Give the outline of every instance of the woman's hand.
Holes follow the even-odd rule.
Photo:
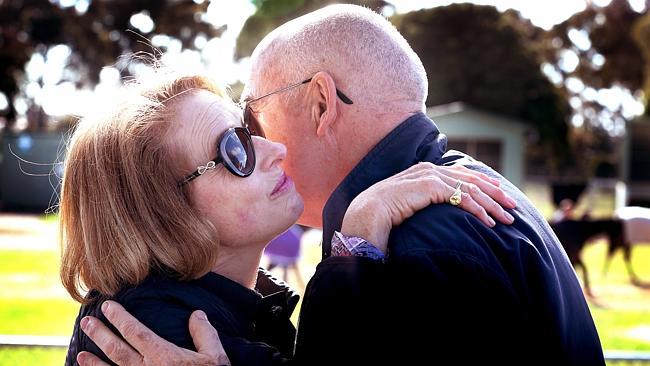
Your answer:
[[[426,162],[417,164],[368,188],[354,199],[346,212],[341,231],[345,235],[362,237],[376,246],[385,253],[390,230],[418,211],[432,204],[448,203],[450,198],[455,191],[458,181],[462,182],[461,204],[456,206],[473,214],[490,227],[496,224],[490,215],[505,224],[510,224],[515,220],[503,207],[513,209],[517,203],[501,189],[499,181],[484,174],[459,165],[455,166],[437,166],[431,163]]]

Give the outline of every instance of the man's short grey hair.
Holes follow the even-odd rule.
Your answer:
[[[413,102],[423,106],[427,96],[428,87],[426,73],[421,61],[403,37],[391,23],[380,15],[366,8],[353,5],[331,5],[293,20],[277,28],[263,39],[253,53],[251,80],[258,83],[248,83],[253,88],[247,92],[254,96],[310,77],[320,71],[326,71],[333,75],[337,87],[354,101],[364,105],[379,105],[396,102]]]

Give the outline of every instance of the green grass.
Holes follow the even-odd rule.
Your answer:
[[[623,262],[621,253],[617,253],[606,276],[602,273],[607,247],[603,241],[588,246],[583,254],[589,269],[593,290],[598,300],[589,304],[601,338],[604,349],[650,351],[650,289],[643,289],[631,285]],[[650,246],[643,245],[633,248],[632,263],[633,267],[638,276],[647,282],[650,282]],[[640,329],[645,332],[645,337],[638,335]],[[583,275],[579,273],[579,279]]]
[[[70,298],[60,283],[58,273],[59,251],[45,250],[34,251],[28,250],[0,250],[0,282],[2,286],[0,293],[0,334],[35,335],[49,335],[64,336],[72,334],[73,325],[80,306]],[[0,366],[19,365],[62,365],[65,358],[66,349],[5,347],[0,349]]]
[[[79,305],[71,299],[60,284],[58,272],[59,255],[57,251],[36,251],[2,250],[0,254],[0,280],[3,284],[3,289],[0,295],[0,334],[62,335],[71,334],[72,325],[78,313]]]
[[[53,278],[58,282],[58,271],[59,253],[55,251],[4,250],[0,251],[0,275],[32,274],[36,274],[48,281]]]
[[[604,309],[592,307],[592,314],[596,322],[604,349],[621,350],[650,351],[650,347],[648,343],[628,338],[630,337],[625,334],[642,324],[650,327],[649,311],[635,310],[637,311],[610,309]]]
[[[18,334],[41,335],[72,335],[73,325],[79,310],[79,304],[71,300],[63,298],[47,298],[45,299],[2,299],[0,314],[0,334]]]
[[[6,366],[13,365],[63,365],[67,351],[66,349],[29,348],[11,347],[13,348],[0,348],[0,365]]]

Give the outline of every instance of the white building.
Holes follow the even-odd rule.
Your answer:
[[[524,180],[526,150],[525,145],[527,131],[530,127],[525,122],[471,107],[461,102],[456,102],[449,104],[427,108],[427,114],[436,124],[442,133],[446,134],[449,141],[448,148],[464,152],[492,167],[521,189]]]

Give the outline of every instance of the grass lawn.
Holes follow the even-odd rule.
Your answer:
[[[585,253],[586,262],[589,267],[594,292],[597,297],[597,301],[592,301],[590,305],[601,339],[604,349],[650,351],[650,289],[643,289],[631,285],[620,252],[615,256],[608,274],[603,278],[602,270],[607,247],[603,241],[589,247]],[[644,245],[633,249],[632,259],[635,272],[645,281],[650,282],[650,246]]]
[[[77,303],[71,300],[59,282],[58,269],[59,252],[51,250],[0,250],[0,282],[2,286],[0,293],[0,334],[41,335],[70,335],[79,307]],[[66,349],[28,348],[0,348],[0,366],[19,365],[62,365],[66,354]]]
[[[71,300],[60,284],[58,273],[59,249],[34,250],[2,249],[3,236],[0,236],[0,334],[43,335],[67,336],[71,334],[73,324],[78,311],[78,304]],[[601,275],[606,249],[605,243],[598,242],[588,246],[584,257],[590,270],[593,289],[598,297],[598,302],[590,305],[597,325],[604,349],[650,351],[650,289],[641,289],[630,285],[620,252],[614,259],[606,278]],[[66,351],[61,349],[0,348],[0,365],[59,365],[63,363]],[[306,280],[313,272],[313,267],[320,259],[320,247],[312,242],[318,242],[317,236],[303,247],[302,275]],[[638,246],[633,251],[633,266],[641,278],[650,281],[650,246]],[[56,221],[50,219],[42,221],[47,225],[56,225]],[[294,282],[290,275],[289,282]]]
[[[42,366],[55,365],[59,366],[63,365],[66,355],[66,350],[62,349],[30,348],[0,348],[0,365],[6,366],[13,365],[44,365]]]

